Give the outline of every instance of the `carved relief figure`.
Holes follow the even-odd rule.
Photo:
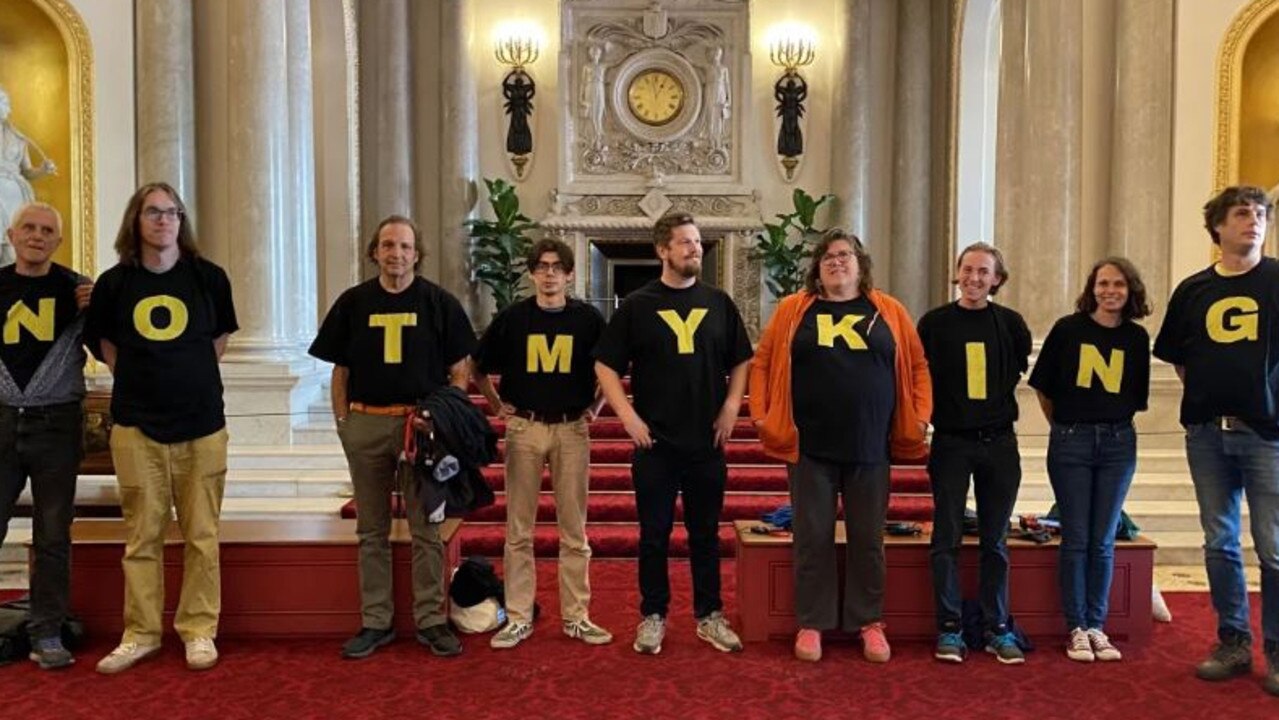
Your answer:
[[[604,137],[604,116],[606,96],[605,81],[605,66],[602,60],[603,48],[599,45],[590,45],[588,51],[590,63],[583,67],[580,97],[581,115],[589,122],[591,130],[591,146],[597,149],[602,148]]]
[[[731,116],[732,94],[729,70],[723,63],[723,47],[715,47],[712,52],[712,65],[710,69],[707,95],[709,100],[708,133],[713,147],[717,149],[723,147],[727,122]]]
[[[56,173],[56,165],[46,157],[38,167],[32,167],[28,148],[34,148],[42,157],[44,153],[10,123],[9,118],[11,109],[9,95],[0,87],[0,224],[7,228],[13,216],[24,204],[36,200],[30,181]],[[0,266],[11,264],[14,260],[11,246],[6,242],[0,242]]]

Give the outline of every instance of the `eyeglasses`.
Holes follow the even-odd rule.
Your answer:
[[[848,264],[850,259],[854,257],[854,253],[849,251],[841,251],[833,253],[827,253],[820,258],[820,262],[827,264],[836,263],[842,265]]]
[[[179,220],[183,217],[183,213],[178,207],[172,207],[163,209],[155,207],[146,207],[142,212],[143,217],[150,221],[157,222],[162,218],[174,221]]]
[[[554,262],[550,263],[544,262],[539,262],[533,265],[532,271],[536,274],[563,274],[567,272],[565,265],[559,262]]]

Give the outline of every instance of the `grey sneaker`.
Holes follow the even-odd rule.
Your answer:
[[[986,652],[993,654],[1000,663],[1007,664],[1023,664],[1026,656],[1018,645],[1014,636],[1010,631],[998,634],[988,634],[987,639]]]
[[[935,645],[934,658],[943,662],[962,663],[967,655],[967,648],[960,633],[956,632],[944,632],[939,634]]]
[[[1218,643],[1213,649],[1209,657],[1197,665],[1196,674],[1200,679],[1211,681],[1222,681],[1241,675],[1250,674],[1252,667],[1251,641],[1248,637],[1237,636]]]
[[[490,639],[490,647],[494,649],[512,649],[533,634],[533,625],[525,623],[510,620]]]
[[[1279,696],[1279,643],[1273,644],[1267,641],[1267,672],[1263,680],[1263,689],[1268,693],[1272,695]]]
[[[740,638],[731,628],[729,624],[720,611],[716,611],[697,621],[697,636],[709,643],[717,649],[724,652],[740,652],[743,648]]]
[[[36,640],[29,655],[30,660],[37,663],[41,669],[58,669],[68,667],[75,663],[75,658],[63,645],[60,638],[55,636]]]
[[[96,667],[97,672],[104,674],[115,674],[130,669],[139,662],[157,654],[160,650],[160,645],[143,645],[133,642],[123,642],[99,662]]]
[[[563,630],[566,635],[572,638],[579,639],[590,645],[603,645],[612,642],[613,636],[609,631],[595,624],[588,618],[583,618],[575,622],[564,622]]]
[[[635,640],[632,646],[636,653],[656,655],[660,653],[666,629],[666,622],[663,616],[656,614],[652,614],[645,617],[637,627]]]

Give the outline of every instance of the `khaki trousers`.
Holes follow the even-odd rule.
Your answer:
[[[389,537],[392,523],[391,496],[397,488],[404,494],[411,537],[412,558],[413,612],[416,626],[421,629],[445,623],[443,582],[444,550],[437,523],[428,523],[419,499],[411,470],[406,465],[401,472],[399,460],[403,447],[404,417],[372,415],[352,411],[338,431],[347,458],[358,508],[357,527],[362,627],[384,630],[392,626],[394,611],[392,576],[392,555]]]
[[[174,508],[185,543],[183,581],[173,627],[185,643],[197,638],[216,638],[220,611],[219,520],[227,467],[227,433],[225,428],[207,436],[189,441],[167,444],[152,440],[135,427],[117,425],[111,430],[110,445],[120,491],[122,512],[128,536],[122,565],[125,579],[124,642],[159,644],[163,631],[164,583],[163,557],[165,532]]]
[[[510,416],[507,425],[505,456],[505,484],[507,524],[504,551],[505,592],[508,617],[515,622],[532,623],[536,583],[533,540],[543,467],[549,464],[555,500],[559,539],[559,589],[561,616],[565,622],[574,622],[587,617],[590,598],[588,570],[591,551],[586,535],[589,451],[589,429],[586,420],[550,424]]]

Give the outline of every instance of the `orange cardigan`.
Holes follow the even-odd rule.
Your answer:
[[[782,299],[759,341],[749,373],[749,408],[752,420],[758,423],[759,436],[766,454],[793,463],[798,462],[798,436],[792,413],[791,380],[791,344],[800,321],[817,296],[805,290]],[[933,403],[931,381],[921,342],[908,312],[900,302],[885,293],[872,289],[867,296],[888,326],[895,340],[896,405],[890,428],[890,451],[895,460],[917,460],[927,455],[924,434],[918,424],[930,421]]]

